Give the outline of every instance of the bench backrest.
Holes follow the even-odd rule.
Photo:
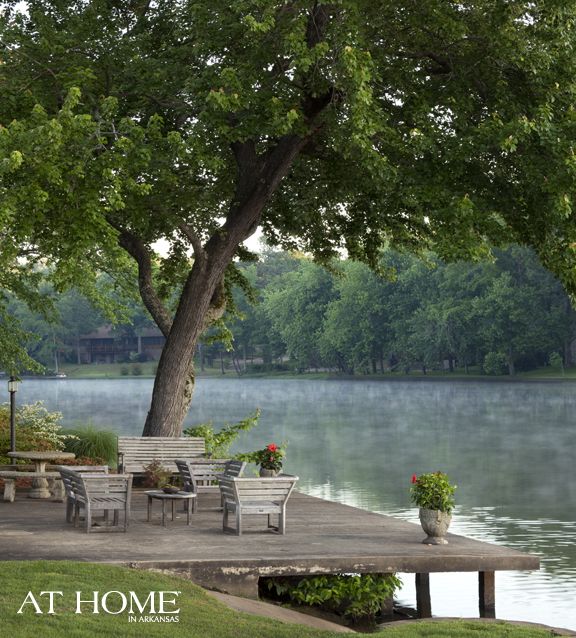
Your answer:
[[[281,504],[285,503],[288,499],[298,479],[298,476],[288,475],[280,475],[275,477],[261,477],[257,478],[229,477],[224,476],[220,477],[220,488],[225,500],[231,500],[241,505],[243,502],[266,501],[271,501]]]
[[[78,473],[95,473],[99,474],[102,473],[109,474],[109,465],[87,465],[81,466],[71,465],[63,466],[54,466],[59,472],[63,469],[72,471]]]
[[[200,437],[118,437],[118,471],[125,473],[143,473],[145,467],[155,460],[160,461],[163,466],[175,473],[178,471],[175,463],[175,459],[201,457],[205,456],[205,439]]]
[[[184,484],[184,488],[196,492],[199,486],[204,487],[212,486],[216,491],[218,488],[218,480],[222,475],[229,476],[237,476],[241,475],[246,465],[245,462],[229,459],[213,459],[199,460],[177,459],[175,461]]]

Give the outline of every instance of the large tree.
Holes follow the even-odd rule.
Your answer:
[[[5,230],[0,238],[2,260],[18,263],[18,252],[50,258],[57,288],[76,282],[88,287],[98,268],[121,275],[136,264],[141,298],[166,337],[144,435],[177,435],[191,400],[194,383],[193,356],[199,337],[224,313],[235,258],[247,256],[241,244],[261,226],[270,242],[307,251],[325,260],[344,247],[352,258],[374,264],[384,241],[414,249],[433,248],[442,256],[463,257],[481,253],[486,240],[515,239],[536,245],[540,253],[570,284],[574,278],[574,230],[570,222],[574,181],[575,5],[560,1],[337,0],[130,1],[86,0],[7,0],[0,10],[0,219]],[[164,238],[171,250],[163,260],[154,254],[153,243]],[[176,304],[167,303],[174,285],[181,286]]]

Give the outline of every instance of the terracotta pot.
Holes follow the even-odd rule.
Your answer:
[[[259,474],[262,477],[272,477],[277,476],[278,472],[276,470],[260,467]]]
[[[449,544],[445,537],[452,518],[451,513],[444,512],[439,510],[433,510],[420,508],[419,512],[419,516],[422,527],[427,536],[422,542],[430,545],[438,545]]]

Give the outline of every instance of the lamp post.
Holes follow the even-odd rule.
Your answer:
[[[15,396],[18,389],[19,381],[13,376],[11,376],[8,383],[8,389],[10,396],[10,451],[15,453],[16,449],[15,415]],[[14,464],[16,463],[16,459],[12,458],[10,463]]]

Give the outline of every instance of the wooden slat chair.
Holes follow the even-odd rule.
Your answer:
[[[276,530],[281,534],[285,534],[286,524],[286,505],[289,497],[298,479],[297,476],[283,474],[275,477],[245,478],[221,476],[220,481],[220,487],[224,501],[223,524],[223,531],[234,531],[238,535],[242,535],[243,515],[264,514],[268,516],[268,528]],[[235,530],[228,526],[228,517],[230,513],[235,514],[236,520]],[[271,519],[272,515],[278,515],[278,526],[272,525]]]
[[[166,468],[177,474],[175,459],[205,458],[205,440],[201,437],[118,437],[118,473],[144,474],[144,466],[149,465],[152,461],[157,460]]]
[[[69,524],[73,522],[74,514],[74,509],[76,501],[75,494],[73,490],[73,484],[68,472],[85,473],[108,474],[110,468],[106,465],[100,466],[56,466],[60,474],[65,491],[66,513],[66,520]]]
[[[132,483],[132,475],[102,474],[95,474],[67,472],[71,480],[75,498],[74,513],[74,526],[78,527],[80,506],[85,508],[85,524],[87,533],[98,531],[121,531],[126,532],[129,525]],[[92,519],[94,512],[101,511],[113,511],[113,523],[110,527],[106,519],[103,525],[92,527]],[[122,509],[124,513],[124,527],[119,527],[119,513]]]
[[[209,459],[205,460],[195,459],[176,459],[175,462],[180,474],[183,484],[183,490],[198,494],[209,493],[220,493],[219,479],[222,475],[232,477],[236,477],[241,476],[245,468],[246,462],[230,459]],[[197,507],[197,499],[193,499],[193,512]],[[223,498],[220,505],[223,507]]]

